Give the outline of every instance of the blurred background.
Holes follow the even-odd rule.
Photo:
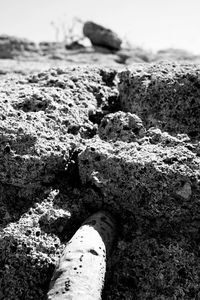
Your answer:
[[[70,64],[83,64],[88,63],[120,66],[135,63],[145,63],[165,60],[188,61],[194,63],[200,63],[200,37],[199,33],[200,23],[199,13],[200,9],[200,0],[96,0],[0,0],[0,59],[23,58],[48,62],[48,66],[60,65],[58,61]]]
[[[90,20],[101,24],[112,29],[119,34],[122,38],[126,39],[133,45],[155,50],[167,48],[182,48],[197,54],[200,54],[200,34],[199,36],[200,20],[199,16],[200,8],[200,0],[5,0],[0,0],[0,33],[3,34],[15,35],[21,37],[26,37],[37,42],[47,40],[52,41],[56,39],[62,40],[64,36],[64,27],[68,29],[71,25],[74,17],[79,18],[84,21]],[[55,32],[55,26],[59,27],[59,34]]]

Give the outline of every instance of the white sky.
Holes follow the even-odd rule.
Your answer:
[[[107,26],[115,31],[122,37],[126,37],[136,46],[141,46],[148,49],[156,50],[170,47],[181,48],[200,54],[200,0],[0,0],[0,34],[4,34],[16,35],[22,37],[26,37],[35,41],[55,40],[55,31],[50,23],[53,21],[58,24],[71,24],[73,17],[79,17],[84,21],[91,20],[101,24]]]

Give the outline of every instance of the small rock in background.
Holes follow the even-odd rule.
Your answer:
[[[123,64],[130,65],[134,63],[139,63],[150,62],[154,59],[154,55],[151,51],[144,49],[140,47],[135,47],[131,46],[128,48],[122,48],[119,52],[118,50],[117,55],[118,57],[117,62]]]
[[[66,44],[65,47],[67,50],[74,50],[85,49],[85,46],[79,42],[78,41],[74,41],[69,44]]]
[[[83,32],[85,36],[89,38],[93,46],[98,46],[107,48],[111,50],[119,50],[121,47],[122,40],[120,39],[116,33],[111,30],[104,27],[93,22],[88,21],[87,23],[86,21],[83,27]]]
[[[16,56],[23,55],[26,53],[35,53],[39,50],[38,49],[35,43],[26,39],[24,39],[12,36],[5,35],[1,35],[0,38],[0,59],[12,59],[16,57]]]
[[[2,267],[0,279],[0,298],[7,300],[14,299],[43,299],[57,259],[64,248],[64,243],[69,238],[80,221],[89,214],[101,209],[107,210],[116,215],[121,226],[120,239],[112,256],[111,282],[105,285],[103,299],[165,299],[176,297],[192,299],[199,296],[199,277],[200,271],[199,242],[200,146],[198,140],[191,142],[188,136],[199,133],[198,100],[199,69],[189,65],[180,67],[184,70],[178,73],[169,71],[175,67],[160,65],[158,77],[155,65],[150,73],[147,67],[141,65],[134,68],[138,71],[125,73],[120,80],[113,71],[84,68],[75,68],[68,70],[56,69],[32,75],[1,80],[1,132],[1,180],[0,193],[2,197],[0,214],[4,220],[5,226],[0,237],[0,263]],[[165,106],[168,98],[172,104],[180,100],[180,105],[175,112],[174,105],[167,116]],[[96,127],[106,119],[105,129],[101,125],[96,135],[90,133],[94,123]],[[143,139],[136,131],[142,127],[142,120],[147,130]],[[172,122],[173,112],[180,113],[176,122]],[[164,121],[158,115],[162,108]],[[119,112],[119,107],[123,110],[131,113]],[[179,90],[174,92],[174,83]],[[19,103],[28,105],[17,107]],[[59,197],[54,200],[59,189]],[[68,218],[68,209],[72,216]],[[185,111],[185,118],[180,118]],[[81,127],[76,133],[76,126]],[[48,197],[44,204],[43,197]],[[168,132],[162,132],[169,129],[174,129]],[[70,286],[67,280],[66,289]],[[114,82],[120,82],[117,87]],[[135,114],[141,116],[141,120]]]

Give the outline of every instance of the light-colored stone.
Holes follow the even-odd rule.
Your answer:
[[[177,195],[178,195],[186,200],[187,200],[191,197],[192,193],[192,191],[190,183],[186,182],[183,187],[179,190],[177,191]]]

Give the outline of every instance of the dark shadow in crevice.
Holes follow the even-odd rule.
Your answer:
[[[78,164],[77,159],[79,151],[74,148],[69,154],[68,167],[65,171],[66,161],[63,159],[62,161],[58,156],[58,161],[56,166],[56,157],[50,156],[48,161],[46,161],[38,174],[38,177],[33,179],[32,182],[29,182],[27,177],[27,183],[16,185],[8,182],[17,182],[17,178],[12,178],[12,173],[9,177],[6,182],[0,182],[0,227],[3,228],[11,222],[15,222],[19,220],[21,216],[29,210],[35,203],[42,202],[47,196],[47,191],[55,188],[61,185],[69,186],[72,188],[78,188],[81,184],[79,175]],[[32,169],[33,175],[37,171],[33,161],[26,168]],[[25,181],[25,177],[21,182]],[[26,170],[28,178],[28,171]],[[53,166],[54,170],[52,171]]]
[[[117,95],[112,95],[108,97],[107,102],[102,108],[101,110],[97,110],[94,114],[89,115],[89,120],[94,124],[100,125],[101,121],[103,118],[103,117],[107,115],[107,114],[114,113],[121,110],[121,108],[119,98]]]
[[[116,70],[112,70],[100,69],[100,74],[102,78],[102,79],[105,83],[107,86],[111,87],[115,85],[115,80],[117,73],[117,71]]]
[[[34,204],[36,202],[38,202],[38,199],[43,199],[44,197],[44,193],[42,188],[34,189],[29,188],[24,188],[22,193],[22,189],[21,187],[17,187],[13,185],[4,183],[0,183],[0,195],[1,199],[0,206],[0,225],[2,229],[4,227],[11,222],[17,222],[23,214],[27,212]]]

